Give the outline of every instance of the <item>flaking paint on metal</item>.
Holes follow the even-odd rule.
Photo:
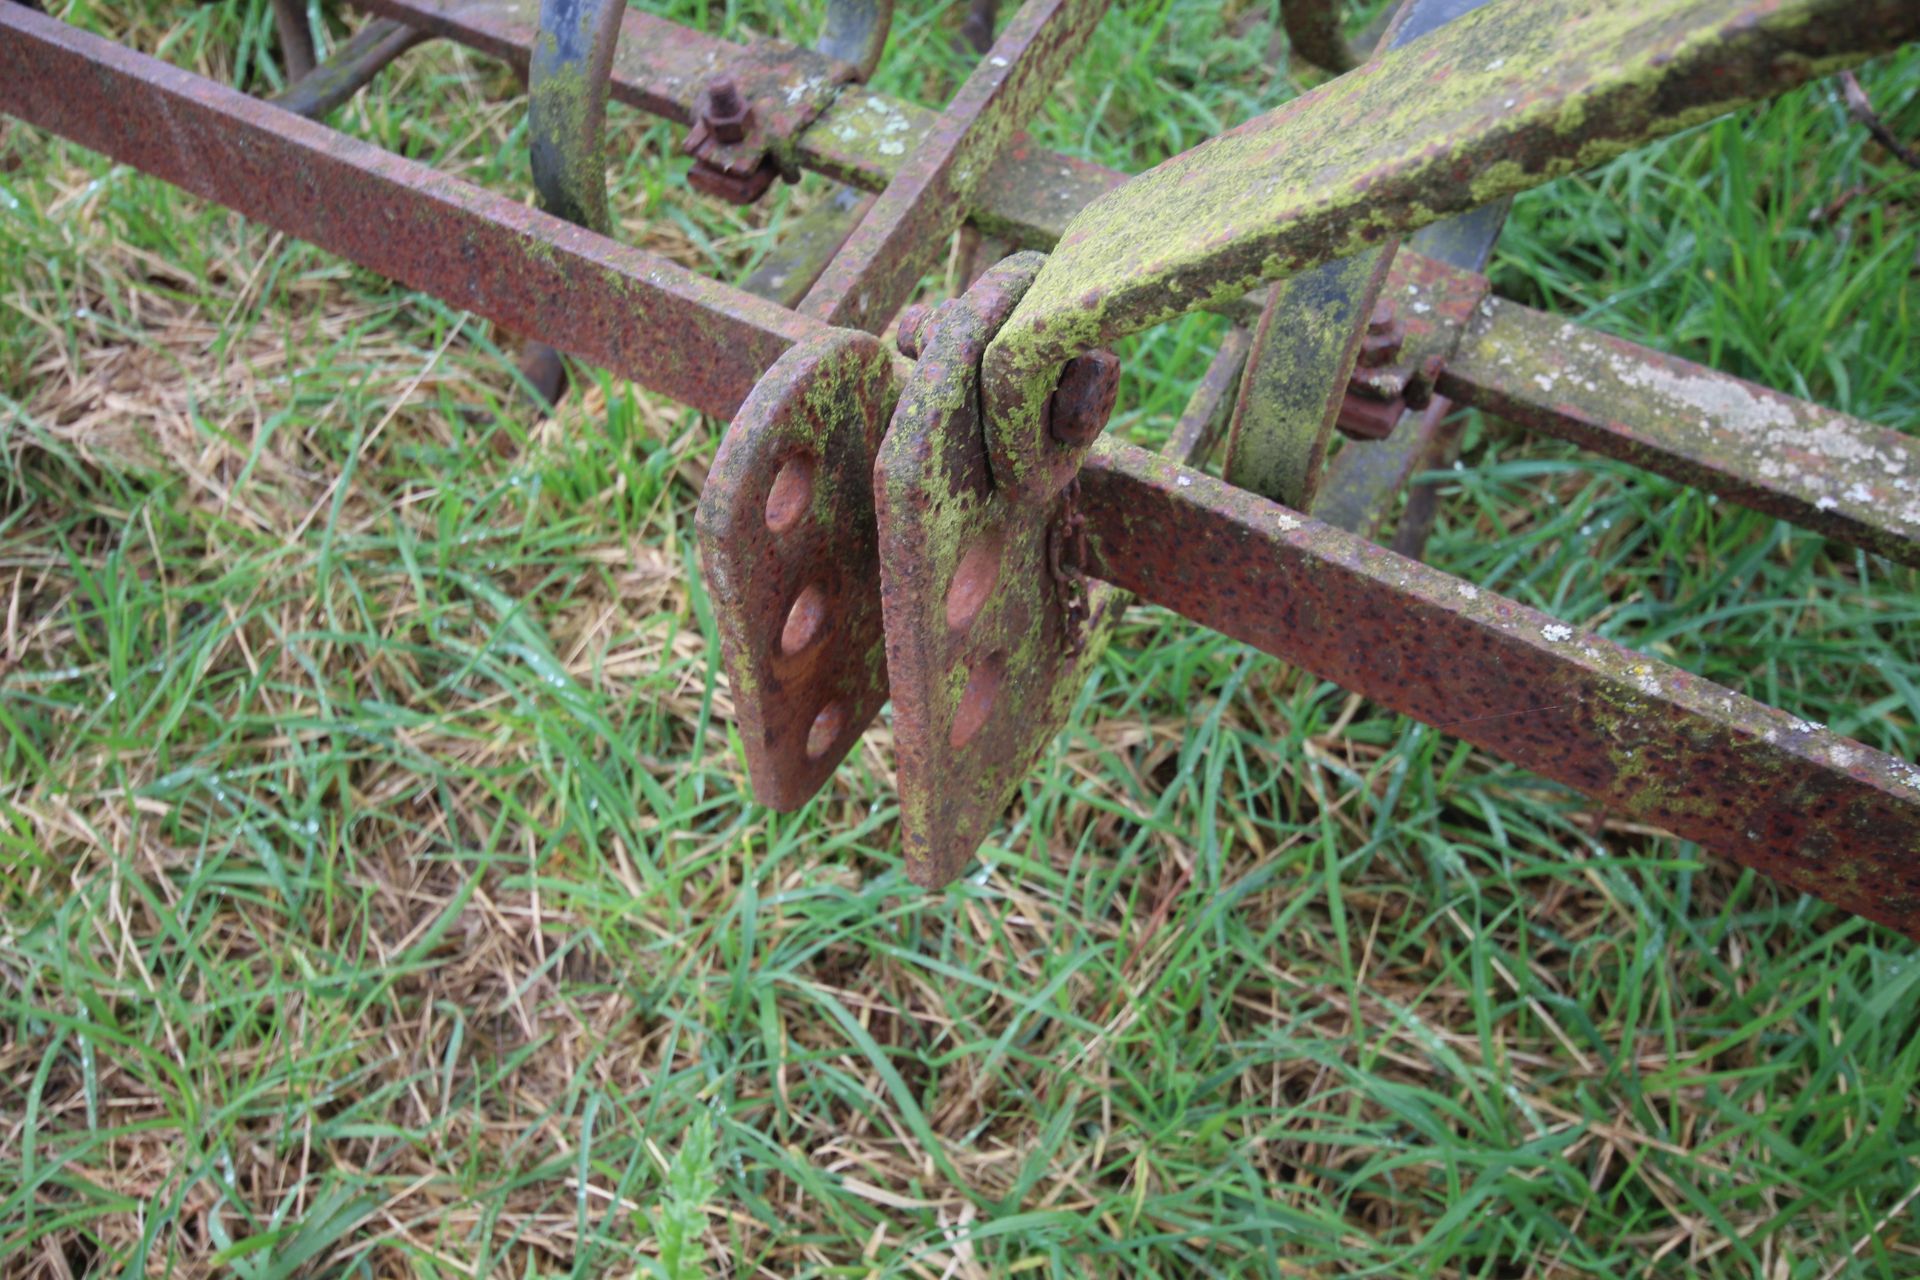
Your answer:
[[[1884,428],[1503,300],[1490,300],[1475,314],[1466,339],[1440,379],[1443,393],[1523,425],[1676,479],[1831,537],[1909,564],[1920,564],[1920,442]]]

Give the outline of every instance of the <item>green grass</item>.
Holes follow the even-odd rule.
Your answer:
[[[1823,907],[1164,613],[1137,610],[972,875],[929,897],[902,876],[885,721],[801,814],[751,805],[694,548],[691,513],[718,426],[591,370],[553,421],[513,413],[506,334],[34,130],[0,124],[0,1265],[0,1274],[317,1275],[1219,1275],[1909,1277],[1920,1268],[1920,968],[1913,943]],[[1915,341],[1920,179],[1881,153],[1825,82],[1520,200],[1493,271],[1503,293],[1902,429],[1920,428]],[[1911,572],[1616,465],[1476,419],[1429,554],[1437,565],[1911,759],[1920,755],[1919,585]],[[1037,127],[1049,145],[1136,170],[1295,92],[1266,6],[1163,0],[1117,10]],[[503,191],[525,194],[524,100],[498,64],[430,45],[333,117],[337,126]],[[736,280],[822,188],[814,179],[740,212],[690,194],[674,129],[614,112],[614,194],[622,236]],[[256,92],[276,87],[268,5],[72,2],[67,18]],[[1197,317],[1131,346],[1120,428],[1158,436],[1206,364],[1221,321]],[[904,7],[880,87],[932,104],[964,76],[956,4]],[[709,30],[810,32],[811,5],[662,4]],[[1889,125],[1920,138],[1920,50],[1862,72]]]

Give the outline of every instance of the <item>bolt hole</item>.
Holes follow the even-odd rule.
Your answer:
[[[995,653],[979,661],[972,667],[950,730],[950,745],[956,749],[963,747],[979,733],[992,711],[1005,677],[1005,658],[1003,653]]]
[[[817,713],[809,729],[805,746],[807,760],[816,761],[825,756],[839,740],[848,718],[845,701],[837,700],[828,704]]]
[[[945,601],[946,619],[950,628],[956,631],[964,630],[972,624],[990,597],[996,584],[1001,562],[1004,539],[1003,532],[995,530],[979,539],[963,556],[955,570]]]
[[[825,591],[816,583],[810,583],[798,595],[789,609],[782,632],[780,643],[782,653],[789,656],[797,654],[808,648],[819,639],[824,629],[828,610],[828,601]]]
[[[766,500],[765,517],[768,528],[776,534],[783,534],[795,526],[810,505],[813,475],[813,460],[801,453],[787,460],[776,475]]]

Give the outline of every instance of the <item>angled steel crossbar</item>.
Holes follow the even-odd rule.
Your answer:
[[[702,507],[703,546],[756,789],[782,808],[806,802],[889,695],[918,762],[903,774],[903,837],[913,875],[931,885],[957,874],[1046,742],[1125,596],[1160,604],[1841,907],[1920,938],[1920,769],[1377,546],[1371,539],[1413,470],[1447,449],[1446,403],[1466,404],[1722,494],[1888,558],[1920,564],[1920,471],[1904,436],[1490,297],[1477,274],[1506,196],[1920,36],[1920,7],[1903,0],[1661,0],[1624,8],[1551,0],[1435,5],[1446,26],[1403,26],[1378,58],[1136,179],[1042,151],[1019,129],[1095,28],[1101,4],[1028,0],[946,113],[890,101],[859,84],[883,48],[891,5],[844,0],[815,49],[769,41],[741,47],[620,7],[537,0],[361,0],[380,20],[275,106],[0,0],[0,109],[710,413],[733,418]],[[455,39],[547,78],[583,73],[615,100],[694,126],[701,179],[726,199],[753,199],[773,177],[811,168],[858,189],[765,286],[791,307],[609,240],[592,164],[598,120],[576,137],[562,112],[542,116],[544,213],[352,139],[313,120],[425,38]],[[1249,299],[1249,290],[1379,247],[1352,299],[1401,299],[1402,326],[1352,302],[1313,359],[1319,383],[1294,417],[1322,433],[1346,378],[1351,442],[1319,485],[1320,454],[1287,465],[1289,507],[1206,473],[1208,449],[1266,393],[1242,372],[1260,342],[1233,330],[1164,456],[1101,437],[1115,389],[1100,343],[1202,305],[1285,325],[1298,290]],[[898,335],[897,349],[876,339],[961,220],[1030,250]],[[542,23],[590,13],[606,36],[541,64]],[[1347,532],[1303,510],[1320,487]],[[1388,242],[1459,214],[1393,255]]]

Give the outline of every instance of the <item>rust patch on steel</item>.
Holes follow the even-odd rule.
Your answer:
[[[1443,394],[1501,417],[1689,484],[1834,539],[1909,564],[1920,565],[1920,440],[1503,300],[1491,300],[1479,311],[1465,341],[1438,380]]]
[[[801,168],[795,152],[795,139],[824,109],[841,86],[860,77],[854,65],[778,42],[758,40],[713,69],[698,93],[698,114],[681,150],[697,161],[688,181],[699,190],[744,204],[762,195],[776,175],[797,182]]]
[[[875,521],[870,483],[873,458],[896,397],[891,356],[875,337],[833,330],[791,348],[755,387],[723,438],[697,512],[700,547],[754,793],[758,802],[783,811],[800,807],[821,787],[887,698],[887,680],[875,570]]]
[[[1126,444],[1105,438],[1096,445],[1080,481],[1099,576],[1199,622],[1443,730],[1647,823],[1660,826],[1811,895],[1920,938],[1920,769],[1312,519]]]
[[[1376,400],[1389,401],[1406,396],[1425,373],[1426,391],[1432,391],[1432,369],[1441,368],[1454,352],[1480,303],[1489,295],[1489,280],[1478,273],[1458,269],[1409,249],[1397,254],[1378,299],[1391,310],[1392,319],[1387,331],[1372,336],[1382,340],[1382,358],[1372,363],[1358,361],[1350,380],[1351,391]]]

